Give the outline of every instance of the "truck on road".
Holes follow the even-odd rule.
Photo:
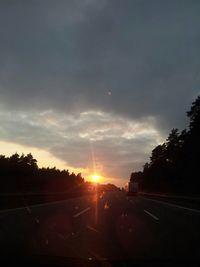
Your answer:
[[[128,193],[126,193],[130,196],[139,194],[138,193],[138,182],[136,182],[130,181],[128,184]]]

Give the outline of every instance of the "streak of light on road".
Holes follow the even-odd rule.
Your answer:
[[[101,262],[101,265],[107,267],[111,267],[111,264],[106,261],[107,259],[106,258],[101,256],[95,252],[90,249],[89,248],[89,252],[92,256],[93,254],[93,257],[97,259],[97,260]]]
[[[89,225],[87,227],[88,229],[97,233],[99,233],[99,231],[93,227]]]
[[[85,209],[78,213],[73,216],[75,218],[83,214],[91,209],[91,207],[89,207]]]

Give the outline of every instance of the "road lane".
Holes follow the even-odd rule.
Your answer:
[[[159,203],[163,205],[166,205],[171,207],[174,208],[182,209],[188,211],[198,213],[200,213],[200,210],[199,209],[189,208],[182,205],[178,205],[174,203],[170,203],[166,201],[162,201],[150,198],[141,197],[150,201],[151,201]]]
[[[165,205],[165,203],[157,202],[152,202],[151,199],[145,198],[139,198],[141,208],[151,210],[151,212],[159,217],[159,223],[157,226],[149,221],[148,225],[151,229],[148,229],[154,233],[154,241],[158,243],[155,247],[158,256],[166,258],[187,259],[199,259],[199,249],[200,231],[199,227],[200,223],[200,214],[196,213],[189,210],[181,209],[170,205]]]
[[[126,197],[122,192],[112,192],[97,196],[93,195],[64,201],[51,204],[47,204],[28,207],[22,209],[0,212],[0,231],[1,253],[9,253],[13,252],[18,253],[54,255],[79,258],[116,259],[132,259],[136,260],[163,259],[193,259],[198,260],[200,251],[198,244],[200,237],[200,215],[187,210],[180,209],[154,202],[146,198],[138,197]],[[150,214],[159,219],[159,221],[152,217]]]
[[[25,208],[1,212],[0,217],[0,222],[1,226],[0,230],[1,250],[1,255],[6,253],[10,254],[21,253],[28,253],[32,252],[37,253],[48,253],[49,251],[56,254],[60,254],[65,253],[65,250],[68,251],[70,256],[75,256],[77,253],[65,246],[70,246],[70,243],[66,244],[59,238],[63,235],[65,239],[69,239],[80,226],[72,219],[74,214],[88,206],[88,198],[77,198],[51,204],[38,205],[30,207],[31,213]]]

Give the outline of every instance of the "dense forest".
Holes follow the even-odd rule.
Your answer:
[[[164,143],[159,145],[152,150],[150,161],[144,164],[142,172],[135,172],[131,174],[131,181],[139,181],[140,190],[143,191],[155,192],[176,193],[199,194],[200,190],[200,173],[199,169],[200,159],[200,96],[198,96],[196,100],[192,104],[191,109],[187,113],[189,120],[189,126],[180,132],[178,129],[173,129]]]
[[[55,167],[53,168],[39,168],[37,164],[37,160],[33,158],[32,154],[22,155],[16,153],[8,158],[3,155],[0,155],[0,209],[12,208],[32,205],[49,202],[64,200],[69,198],[80,197],[86,194],[95,194],[107,191],[120,190],[114,184],[101,184],[95,185],[92,183],[84,180],[81,173],[77,174],[71,173],[67,170],[60,170]]]
[[[80,173],[76,175],[73,173],[71,173],[67,170],[60,170],[55,168],[39,168],[37,164],[37,160],[33,158],[32,154],[20,155],[17,153],[9,157],[6,157],[0,154],[0,192],[35,192],[39,193],[44,192],[66,192],[84,183],[84,179],[82,177]]]

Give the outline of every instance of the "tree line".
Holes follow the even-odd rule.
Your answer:
[[[0,155],[0,193],[13,192],[50,192],[66,192],[74,188],[76,188],[84,183],[84,179],[81,174],[82,173],[77,174],[71,173],[67,170],[60,170],[55,167],[53,168],[39,168],[37,164],[37,160],[33,157],[31,153],[24,155],[25,154],[20,155],[16,153],[11,156],[7,157],[3,155]]]
[[[177,128],[172,129],[168,137],[164,143],[157,146],[152,150],[150,161],[144,164],[142,172],[132,172],[130,180],[139,182],[141,192],[142,191],[176,193],[181,193],[198,194],[200,191],[200,170],[200,120],[200,96],[198,96],[187,113],[187,117],[189,118],[189,123],[188,127],[180,132]]]

